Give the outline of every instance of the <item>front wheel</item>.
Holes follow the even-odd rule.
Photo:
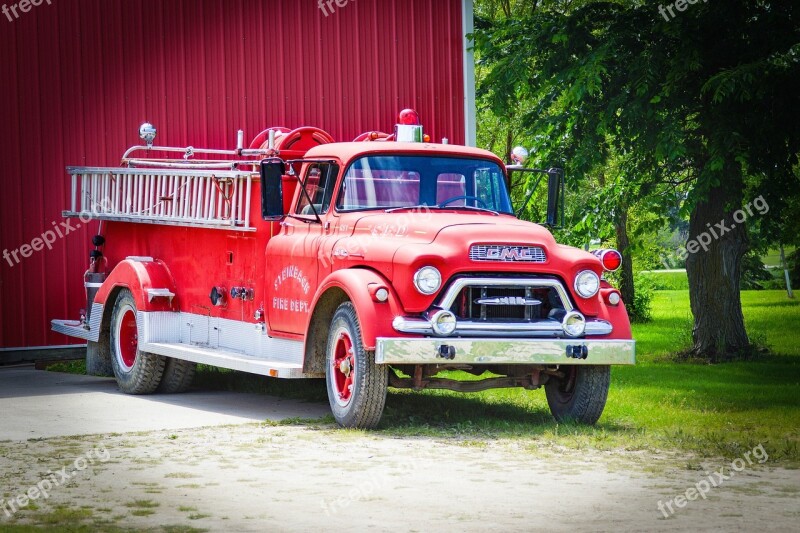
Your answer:
[[[565,375],[559,378],[552,375],[545,385],[545,391],[549,407],[553,416],[558,422],[573,421],[591,425],[596,423],[602,414],[607,398],[610,382],[610,366],[589,366],[575,365],[563,367]]]
[[[354,306],[348,301],[339,306],[333,317],[327,343],[326,370],[326,381],[330,406],[337,423],[346,428],[373,428],[377,426],[381,418],[386,398],[388,382],[388,369],[384,366],[375,365],[374,352],[366,351],[363,346],[359,321]]]

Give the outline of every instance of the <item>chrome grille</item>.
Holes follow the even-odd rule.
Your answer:
[[[543,248],[536,246],[506,245],[475,245],[470,248],[470,258],[472,261],[491,262],[515,262],[542,263],[546,262],[546,255]]]
[[[466,286],[462,291],[451,309],[460,319],[479,321],[507,321],[512,322],[545,319],[554,302],[558,306],[558,298],[552,288],[512,287]]]

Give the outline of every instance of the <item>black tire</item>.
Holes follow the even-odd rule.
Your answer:
[[[165,361],[163,357],[138,350],[138,328],[136,324],[136,316],[137,312],[135,300],[129,290],[123,289],[118,296],[112,312],[110,334],[111,359],[113,371],[120,390],[129,394],[149,394],[155,392],[159,385],[164,371]]]
[[[545,391],[549,407],[554,418],[559,422],[573,421],[585,424],[593,425],[598,421],[605,407],[610,383],[610,366],[590,366],[576,365],[561,367],[565,374],[564,378],[551,377],[545,385]]]
[[[335,419],[341,427],[369,429],[375,428],[380,421],[385,403],[388,384],[388,368],[375,363],[374,352],[364,350],[359,322],[354,306],[348,301],[339,306],[333,316],[327,344],[326,359],[326,379],[329,402]]]
[[[114,377],[111,359],[111,355],[109,337],[108,333],[101,331],[98,342],[87,341],[86,364],[86,374],[91,376]]]
[[[185,392],[191,386],[196,370],[196,363],[173,358],[166,358],[165,368],[157,392],[169,394]]]

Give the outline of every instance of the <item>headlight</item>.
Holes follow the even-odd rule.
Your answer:
[[[437,335],[444,336],[450,335],[455,331],[457,322],[454,314],[447,310],[439,310],[431,316],[430,320],[432,328]]]
[[[442,280],[440,272],[435,268],[431,266],[427,266],[418,270],[415,274],[413,280],[416,289],[421,293],[425,295],[430,295],[438,291],[441,286]]]
[[[562,322],[562,328],[567,335],[571,337],[577,337],[582,335],[585,331],[586,322],[584,317],[581,313],[573,311],[566,314]]]
[[[579,272],[575,279],[574,287],[578,295],[584,298],[591,298],[598,293],[600,286],[600,280],[597,274],[590,270],[586,270]]]

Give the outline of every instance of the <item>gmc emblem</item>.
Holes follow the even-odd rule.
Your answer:
[[[486,255],[487,259],[499,260],[504,261],[510,260],[515,261],[530,261],[534,259],[529,248],[515,248],[506,247],[502,248],[488,249]]]
[[[542,263],[546,261],[544,250],[542,248],[534,246],[512,246],[490,245],[476,245],[471,248],[470,253],[470,258],[475,261],[523,262],[531,262]]]

